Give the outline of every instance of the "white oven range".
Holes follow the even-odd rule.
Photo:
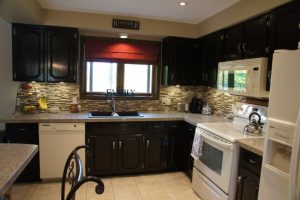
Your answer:
[[[264,137],[262,136],[254,136],[244,135],[243,132],[244,127],[248,124],[248,117],[250,113],[257,112],[261,115],[264,123],[266,120],[267,108],[248,104],[237,103],[235,111],[235,117],[233,123],[201,123],[197,124],[196,133],[201,135],[202,152],[197,159],[194,160],[193,176],[192,181],[192,189],[200,196],[202,200],[231,200],[235,199],[235,191],[237,179],[239,152],[239,145],[235,142],[239,139],[254,137]]]

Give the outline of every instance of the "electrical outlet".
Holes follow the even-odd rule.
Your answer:
[[[162,98],[162,105],[171,105],[171,99],[167,98]]]

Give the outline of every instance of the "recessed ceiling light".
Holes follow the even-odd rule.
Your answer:
[[[119,37],[123,39],[124,39],[128,38],[128,34],[126,33],[119,33]]]
[[[182,2],[184,1],[177,3],[181,6],[186,6],[187,4],[187,2]]]

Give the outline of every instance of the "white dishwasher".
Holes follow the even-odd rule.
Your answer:
[[[39,143],[40,165],[40,175],[41,179],[54,179],[61,178],[63,174],[64,165],[65,165],[67,158],[73,149],[77,146],[85,144],[85,123],[39,123]],[[85,149],[80,149],[79,154],[84,168],[83,172],[85,173]]]

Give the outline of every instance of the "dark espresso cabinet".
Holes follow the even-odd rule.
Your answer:
[[[77,67],[78,35],[78,29],[74,28],[69,28],[20,24],[13,24],[13,81],[26,81],[49,82],[76,82],[77,78]]]
[[[268,32],[270,20],[270,15],[265,15],[237,25],[226,30],[225,39],[225,44],[224,48],[225,56],[224,56],[226,60],[232,60],[252,58],[259,57],[264,57],[268,56],[268,36],[269,32]]]
[[[48,71],[47,76],[47,82],[76,82],[77,78],[77,68],[78,34],[78,30],[73,28],[66,28],[49,27],[47,30],[47,62],[47,67]]]
[[[13,24],[13,81],[36,81],[40,82],[45,80],[45,44],[44,40],[45,36],[45,32],[44,28],[39,26],[18,24]]]
[[[34,123],[7,123],[6,125],[6,129],[5,134],[6,142],[11,143],[36,144],[37,145],[39,144],[38,129],[38,124]],[[40,181],[39,164],[39,154],[36,154],[31,161],[21,174],[17,180],[17,182],[23,182]]]
[[[257,200],[258,196],[259,186],[260,174],[262,162],[262,157],[249,151],[245,149],[241,148],[240,155],[240,160],[238,176],[237,184],[236,197],[237,200]]]
[[[155,172],[165,170],[180,170],[189,171],[191,168],[191,161],[190,156],[192,140],[193,140],[194,128],[190,128],[186,122],[180,121],[155,121],[153,122],[114,122],[86,123],[86,142],[90,149],[86,155],[86,164],[87,174],[101,176],[106,175],[127,174],[145,172]]]
[[[280,7],[272,11],[271,12],[270,35],[270,54],[268,62],[268,69],[267,90],[271,89],[270,88],[271,78],[272,64],[273,54],[276,49],[287,49],[294,50],[298,49],[300,38],[300,1],[294,1],[290,3]]]
[[[197,40],[197,57],[195,71],[195,84],[198,85],[213,87],[216,87],[217,81],[218,62],[224,61],[224,33],[223,31],[219,31],[208,35]]]
[[[91,175],[108,175],[117,174],[134,173],[141,172],[143,168],[143,141],[144,122],[133,122],[123,123],[86,123],[86,143],[90,146],[90,150],[87,154],[87,173]]]
[[[168,37],[163,39],[163,50],[162,63],[163,69],[162,67],[163,73],[162,84],[169,85],[193,85],[194,77],[193,72],[195,61],[195,39],[184,38],[176,37]]]

